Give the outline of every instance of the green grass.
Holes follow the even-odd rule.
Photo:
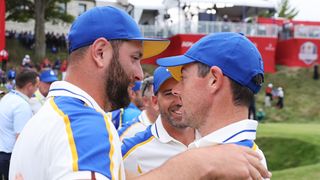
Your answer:
[[[265,82],[263,87],[257,97],[257,107],[260,107],[264,109],[266,113],[266,121],[268,122],[303,123],[320,123],[320,115],[319,106],[318,102],[320,102],[320,80],[313,80],[312,78],[313,68],[292,68],[282,67],[278,66],[278,72],[273,74],[265,74]],[[285,107],[282,109],[278,109],[274,107],[264,107],[264,91],[266,86],[269,82],[273,83],[274,87],[283,87],[285,95],[284,101]],[[274,104],[277,102],[273,102]]]
[[[257,139],[257,143],[260,149],[262,149],[266,157],[268,163],[268,167],[273,173],[273,179],[284,179],[282,180],[290,179],[294,180],[307,179],[313,180],[320,179],[320,124],[296,124],[274,123],[268,123],[264,124],[260,124],[258,130]]]
[[[319,180],[320,178],[320,163],[317,163],[319,164],[305,166],[294,168],[278,171],[273,172],[272,180]]]

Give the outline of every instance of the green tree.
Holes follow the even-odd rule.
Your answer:
[[[70,23],[74,20],[73,16],[66,13],[66,10],[63,8],[65,4],[72,0],[6,0],[6,20],[11,20],[21,22],[26,22],[31,19],[35,19],[35,25],[34,29],[35,35],[35,56],[36,54],[35,60],[38,61],[44,57],[46,52],[45,35],[45,22],[50,21],[54,22],[61,21]]]
[[[278,17],[281,17],[289,19],[293,19],[299,12],[300,11],[293,7],[291,7],[289,0],[281,0],[280,4],[279,5],[279,10]]]

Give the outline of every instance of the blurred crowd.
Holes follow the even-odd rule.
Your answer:
[[[67,46],[67,39],[66,34],[50,32],[47,32],[45,36],[46,36],[46,46],[52,53],[56,53],[62,50],[65,50]],[[35,38],[34,33],[30,31],[24,31],[20,32],[12,31],[6,31],[6,38],[11,39],[17,39],[24,47],[28,49],[32,49],[34,48]]]
[[[64,60],[60,60],[62,59],[58,58],[53,62],[47,58],[44,58],[40,63],[36,63],[31,60],[33,59],[29,56],[31,55],[26,54],[21,61],[21,62],[20,66],[16,67],[11,66],[7,67],[7,64],[3,64],[1,68],[0,69],[0,85],[1,87],[5,87],[6,91],[8,92],[15,88],[15,82],[16,74],[26,69],[30,69],[36,71],[34,72],[40,73],[47,70],[52,70],[56,76],[63,80],[65,78],[67,66],[68,64],[66,59]]]

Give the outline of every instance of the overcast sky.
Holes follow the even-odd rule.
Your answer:
[[[296,8],[299,9],[299,13],[296,17],[295,19],[298,20],[318,21],[320,21],[320,0],[290,0],[290,4],[291,6]]]

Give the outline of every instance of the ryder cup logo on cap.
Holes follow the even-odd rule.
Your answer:
[[[162,84],[168,79],[172,77],[169,71],[166,67],[162,67],[160,66],[156,69],[155,70],[153,75],[154,77],[154,83],[153,81],[154,87],[154,94],[158,94],[157,93],[159,90]]]
[[[58,80],[58,79],[53,70],[47,70],[43,71],[40,75],[40,81],[48,83],[50,83]]]
[[[261,55],[255,45],[248,39],[245,36],[238,33],[227,32],[217,33],[207,35],[194,44],[184,55],[158,59],[157,63],[162,66],[168,67],[174,78],[178,80],[181,76],[181,67],[183,65],[195,62],[199,62],[207,65],[211,67],[216,66],[220,68],[225,76],[250,89],[252,92],[257,93],[260,89],[264,80],[264,69]]]
[[[89,10],[82,14],[74,21],[72,25],[68,36],[69,46],[69,53],[71,53],[79,48],[91,45],[96,39],[100,38],[104,38],[108,40],[135,40],[143,42],[143,58],[148,58],[156,55],[160,53],[165,50],[168,46],[170,42],[169,40],[150,38],[145,38],[143,37],[137,24],[133,19],[128,13],[122,10],[109,6],[102,7],[95,7]]]

